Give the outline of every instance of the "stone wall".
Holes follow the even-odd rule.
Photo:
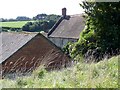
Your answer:
[[[65,38],[53,37],[49,37],[50,41],[51,41],[57,46],[61,48],[62,48],[69,42],[77,42],[79,40],[77,39],[69,38]]]

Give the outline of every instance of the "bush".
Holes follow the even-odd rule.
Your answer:
[[[27,86],[27,82],[25,80],[19,79],[16,81],[18,86],[21,87],[25,86],[26,84]]]
[[[26,23],[22,28],[23,31],[34,32],[38,32],[43,31],[48,32],[51,27],[52,29],[52,27],[55,23],[56,22],[51,20],[49,21],[42,21],[30,22]]]
[[[86,15],[84,16],[86,20],[86,25],[80,36],[80,38],[78,42],[74,44],[74,46],[71,52],[70,52],[74,58],[78,55],[83,56],[81,57],[85,57],[87,56],[92,57],[97,61],[98,61],[103,58],[105,54],[108,54],[109,56],[113,55],[120,54],[119,49],[120,51],[120,39],[119,41],[120,35],[120,31],[119,33],[120,27],[120,22],[119,24],[120,16],[120,2],[114,2],[116,3],[108,2],[82,2],[84,3],[80,5],[85,9],[85,11]]]

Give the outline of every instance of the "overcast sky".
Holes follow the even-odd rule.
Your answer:
[[[81,0],[0,0],[0,9],[1,13],[0,14],[0,18],[16,18],[18,16],[27,16],[31,18],[34,16],[37,16],[35,15],[43,13],[50,14],[56,14],[61,15],[61,9],[64,7],[68,8],[67,9],[67,14],[71,15],[75,14],[79,14],[83,12],[83,10],[79,5],[80,2],[81,4]]]

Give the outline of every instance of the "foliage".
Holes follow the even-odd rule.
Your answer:
[[[37,16],[33,17],[33,20],[42,20],[46,18],[47,16],[47,14],[38,14]]]
[[[51,20],[56,21],[61,17],[59,15],[51,14],[50,15],[44,14],[40,14],[36,15],[34,18],[33,16],[33,20]]]
[[[15,19],[18,21],[26,21],[31,20],[29,17],[23,16],[19,16]]]
[[[17,28],[7,27],[2,27],[2,32],[21,32],[23,30],[21,28]]]
[[[56,15],[52,14],[49,15],[45,14],[38,14],[37,16],[33,17],[33,19],[28,18],[30,17],[23,16],[19,16],[15,19],[8,19],[0,18],[0,27],[2,27],[2,31],[6,32],[11,31],[15,31],[19,32],[17,31],[22,31],[21,29],[22,27],[23,31],[36,32],[43,31],[48,32],[49,29],[54,25],[57,20],[58,22],[58,20],[60,17],[60,15]]]
[[[48,32],[49,29],[54,25],[56,21],[51,20],[49,21],[44,21],[40,20],[38,21],[22,21],[8,22],[2,22],[2,24],[0,24],[1,28],[2,26],[2,31],[8,32],[9,31],[23,31],[21,30],[25,31],[34,32],[38,32],[44,30],[42,31]]]
[[[9,19],[0,18],[0,21],[5,22],[12,22],[15,21],[13,22],[18,21],[28,21],[33,20],[31,18],[24,16],[19,16],[15,19],[11,18]]]
[[[1,84],[4,83],[2,86],[2,87],[7,88],[99,88],[118,88],[118,58],[119,56],[115,57],[112,57],[112,58],[108,60],[104,60],[97,63],[85,64],[87,63],[78,63],[74,65],[72,66],[74,67],[69,67],[65,69],[63,69],[59,71],[52,71],[48,72],[43,68],[41,68],[41,67],[34,71],[32,75],[29,76],[19,77],[13,80],[7,78],[0,81]],[[102,90],[104,89],[100,89]]]
[[[60,15],[51,14],[47,16],[46,20],[52,20],[57,21],[60,17]]]
[[[10,18],[11,19],[0,18],[0,22],[7,22],[20,21],[24,21],[37,20],[52,20],[57,21],[60,17],[60,15],[51,14],[49,15],[42,13],[43,14],[38,14],[31,19],[31,18],[24,16],[17,16],[17,18],[16,19]]]
[[[81,56],[86,57],[93,56],[94,59],[98,61],[102,58],[103,58],[105,54],[114,55],[114,54],[118,54],[120,49],[120,39],[119,41],[120,35],[120,22],[119,24],[120,16],[120,2],[88,2],[84,2],[81,5],[85,11],[85,16],[84,16],[86,20],[86,25],[80,36],[80,38],[78,42],[76,43],[75,44],[71,52],[72,55],[71,56],[75,58],[77,56]]]
[[[52,28],[52,27],[55,23],[56,22],[51,20],[49,21],[42,21],[30,22],[26,23],[22,28],[23,31],[36,32],[43,31],[48,32],[49,29]]]
[[[73,43],[72,42],[68,42],[63,48],[63,50],[62,48],[63,52],[65,52],[67,54],[71,55],[71,51],[73,50],[71,50],[73,47]]]

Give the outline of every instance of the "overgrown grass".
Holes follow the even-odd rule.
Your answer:
[[[6,27],[17,28],[21,28],[28,22],[35,22],[33,21],[11,21],[13,22],[0,22],[1,23],[0,26],[1,27]]]
[[[11,88],[118,88],[118,57],[120,56],[115,56],[117,57],[112,57],[111,59],[98,62],[99,63],[93,63],[89,64],[83,63],[79,63],[75,65],[72,67],[66,68],[68,69],[63,69],[59,71],[54,71],[48,72],[42,68],[37,69],[39,70],[34,71],[32,75],[31,76],[21,77],[14,80],[6,79],[1,80],[2,85],[3,83],[2,87]]]

